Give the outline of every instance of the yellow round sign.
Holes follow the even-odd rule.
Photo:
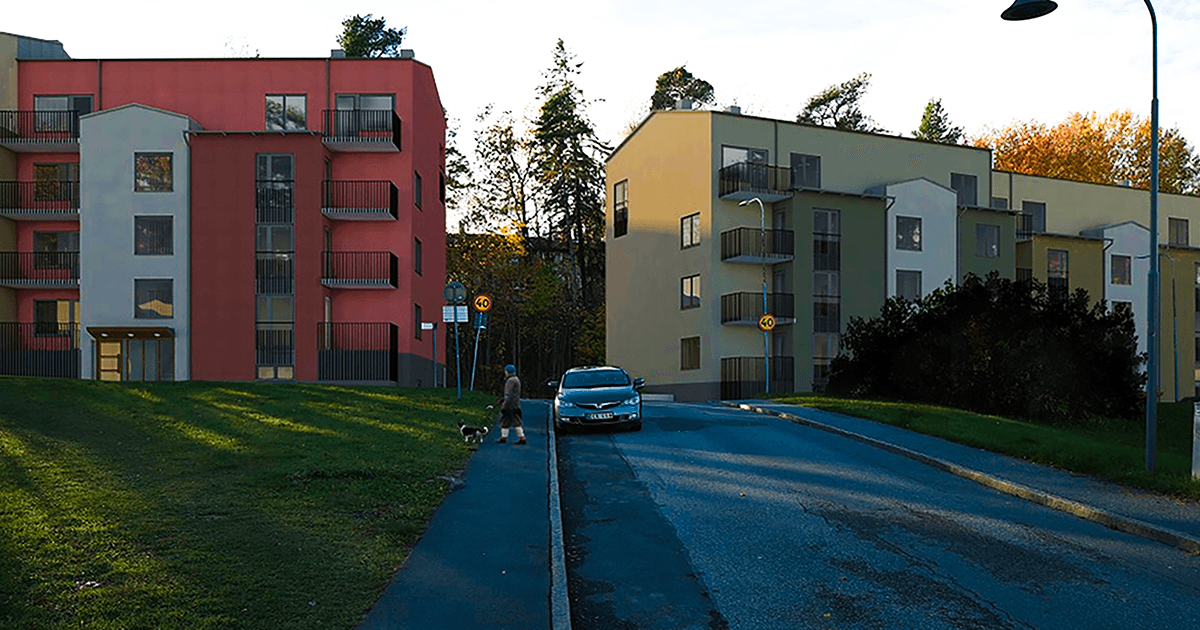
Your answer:
[[[486,295],[479,295],[474,300],[474,305],[477,310],[481,312],[485,312],[489,311],[492,305],[492,302],[490,297]]]
[[[765,332],[771,331],[776,326],[776,321],[772,314],[763,314],[758,321],[758,325],[761,330]]]

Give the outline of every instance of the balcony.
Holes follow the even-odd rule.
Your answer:
[[[721,362],[721,399],[740,399],[757,397],[766,391],[766,363],[763,356],[750,356],[746,357],[722,357]],[[771,393],[794,392],[794,373],[795,359],[791,356],[772,356],[770,360]]]
[[[18,220],[56,220],[75,221],[79,220],[80,196],[80,182],[51,180],[30,182],[10,181],[0,181],[0,216]]]
[[[387,221],[396,221],[398,214],[398,189],[391,181],[336,181],[324,180],[322,187],[322,215],[334,220]]]
[[[80,351],[80,329],[78,324],[61,324],[54,322],[21,323],[11,322],[0,322],[0,375],[44,377],[79,378],[81,362]]]
[[[289,294],[294,293],[294,254],[283,252],[256,252],[256,293],[260,295],[283,294]]]
[[[340,252],[324,251],[322,255],[322,267],[321,284],[329,288],[352,289],[394,289],[398,287],[398,259],[392,252]]]
[[[0,286],[22,289],[65,288],[79,288],[79,252],[0,252]]]
[[[763,313],[763,294],[759,292],[740,292],[721,296],[721,323],[729,325],[750,325],[757,326],[759,319]],[[795,323],[794,295],[790,293],[766,293],[768,312],[774,316],[777,325],[786,325]]]
[[[1045,232],[1044,218],[1040,216],[1028,213],[1019,213],[1017,216],[1017,222],[1015,238],[1019,241],[1032,239],[1034,235]]]
[[[771,264],[789,262],[794,259],[794,231],[766,229],[764,240],[762,229],[743,227],[721,232],[721,258],[723,262],[736,263]]]
[[[398,327],[392,323],[322,322],[317,326],[318,379],[322,381],[365,382],[397,381]]]
[[[742,162],[720,168],[718,176],[720,198],[733,201],[742,201],[757,197],[764,203],[778,202],[792,196],[792,169],[785,167],[746,162]]]
[[[27,111],[5,110],[0,112],[0,145],[15,152],[79,152],[79,114],[75,111]]]
[[[323,142],[330,150],[345,152],[399,152],[401,148],[401,121],[395,111],[386,109],[375,110],[363,109],[346,110],[337,109],[333,110],[323,110],[324,122]]]

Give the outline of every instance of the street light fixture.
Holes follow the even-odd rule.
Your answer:
[[[1147,378],[1145,467],[1148,472],[1154,472],[1156,465],[1156,441],[1157,395],[1159,378],[1158,313],[1159,266],[1158,259],[1158,214],[1159,166],[1157,27],[1156,16],[1150,0],[1144,0],[1150,16],[1152,31],[1152,84],[1151,129],[1150,226],[1151,241],[1149,254],[1150,268],[1148,275],[1147,318]],[[1057,3],[1051,0],[1016,0],[1001,16],[1004,20],[1014,21],[1036,18],[1048,14],[1057,8]]]
[[[739,207],[747,205],[752,202],[757,202],[760,207],[760,254],[762,261],[762,284],[763,306],[762,314],[769,314],[767,292],[766,254],[765,207],[761,199],[756,197],[739,202]],[[770,393],[770,366],[769,331],[763,330],[764,346],[765,376],[765,393]]]

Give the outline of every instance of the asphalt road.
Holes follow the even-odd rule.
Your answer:
[[[645,429],[636,433],[561,435],[557,444],[573,630],[839,628],[988,628],[1200,628],[1200,558],[1006,495],[902,457],[840,437],[773,418],[709,405],[646,403]]]

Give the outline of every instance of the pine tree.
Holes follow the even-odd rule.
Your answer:
[[[869,86],[870,73],[863,73],[841,84],[832,86],[810,98],[804,109],[797,117],[797,122],[810,125],[832,127],[841,129],[880,133],[887,132],[883,128],[877,127],[871,118],[862,113],[859,107],[859,102]]]
[[[919,128],[912,133],[915,138],[934,142],[949,144],[959,144],[963,138],[963,127],[953,127],[939,99],[930,99],[925,108]]]

